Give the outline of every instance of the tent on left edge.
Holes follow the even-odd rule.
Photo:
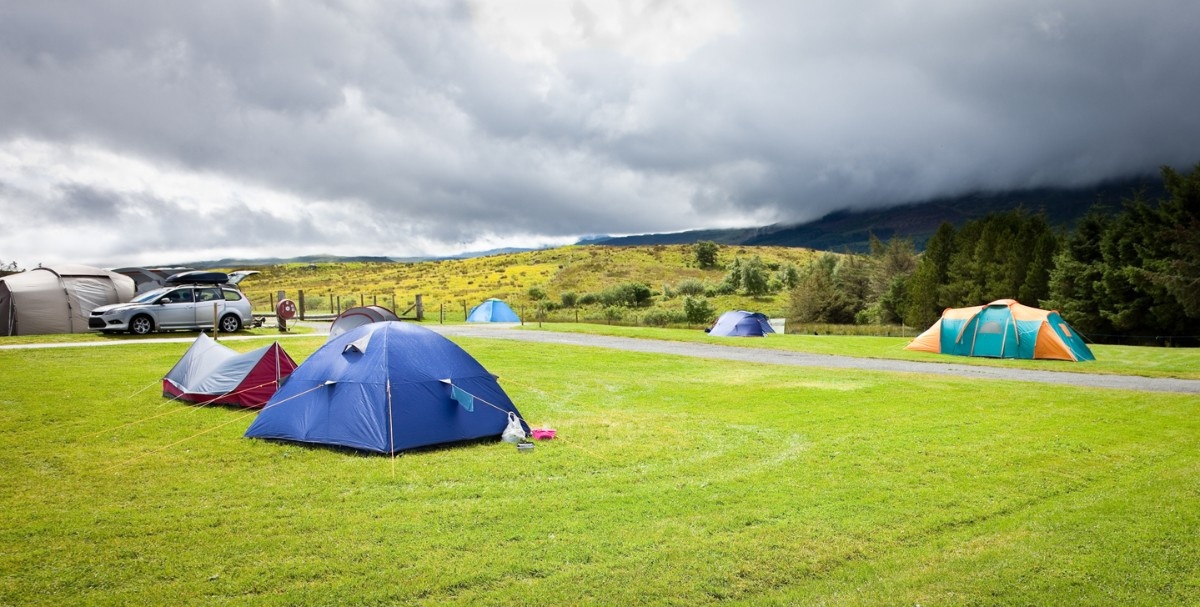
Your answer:
[[[128,302],[135,294],[135,281],[127,276],[95,267],[72,264],[39,267],[0,278],[0,336],[89,332],[89,317],[93,309],[104,305]]]
[[[236,405],[251,408],[262,408],[275,393],[282,381],[298,366],[277,342],[246,353],[239,353],[201,333],[163,380],[163,395],[192,403]]]

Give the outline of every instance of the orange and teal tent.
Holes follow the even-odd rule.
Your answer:
[[[1031,359],[1050,359],[1074,361],[1095,360],[1094,355],[1078,333],[1056,312],[1025,306],[1012,299],[1001,299],[982,306],[962,308],[947,308],[937,322],[907,345],[904,349],[967,356]]]

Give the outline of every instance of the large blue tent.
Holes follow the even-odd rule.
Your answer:
[[[472,309],[468,315],[467,322],[521,322],[518,316],[503,300],[492,298],[485,301]]]
[[[710,334],[716,336],[764,336],[769,333],[776,333],[770,325],[766,316],[762,313],[742,311],[730,311],[722,314],[709,330]]]
[[[246,431],[248,437],[342,446],[388,454],[426,446],[501,435],[507,425],[509,412],[521,416],[492,374],[458,345],[430,330],[411,323],[388,321],[362,325],[328,341],[295,370]]]

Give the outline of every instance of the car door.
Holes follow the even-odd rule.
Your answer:
[[[213,327],[214,318],[219,319],[225,308],[225,299],[219,287],[194,288],[196,302],[195,309],[195,315],[192,321],[195,327]],[[214,303],[217,309],[214,315]]]
[[[180,287],[167,292],[158,300],[157,319],[158,326],[162,328],[173,328],[194,326],[196,317],[196,306],[192,287]]]

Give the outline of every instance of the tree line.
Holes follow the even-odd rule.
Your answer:
[[[845,324],[901,324],[919,328],[930,326],[946,308],[980,305],[999,299],[1014,299],[1031,306],[1054,309],[1084,335],[1096,342],[1162,342],[1189,343],[1200,340],[1200,164],[1189,173],[1179,173],[1168,167],[1162,169],[1166,198],[1150,201],[1136,191],[1117,212],[1095,207],[1069,231],[1055,230],[1042,213],[1031,213],[1023,209],[989,215],[957,227],[943,222],[918,255],[911,240],[895,238],[883,243],[872,236],[869,254],[825,254],[800,270],[790,298],[789,317],[793,322]],[[698,253],[709,245],[696,245]]]

